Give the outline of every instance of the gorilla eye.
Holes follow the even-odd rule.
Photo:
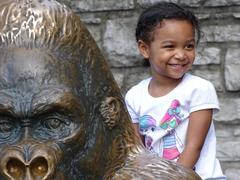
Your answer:
[[[46,139],[60,139],[69,136],[73,127],[70,119],[68,116],[58,113],[52,113],[54,114],[42,116],[38,118],[39,122],[35,124],[33,128],[34,130],[34,136],[35,138]]]
[[[44,123],[45,127],[49,129],[56,129],[61,128],[59,127],[65,123],[59,119],[55,118],[50,118],[44,121]]]
[[[3,133],[7,133],[11,132],[14,128],[13,124],[9,122],[0,122],[0,132]]]
[[[19,128],[17,127],[15,122],[7,119],[3,119],[5,120],[0,120],[0,142],[1,140],[4,141],[8,141],[15,138],[18,134],[19,130]]]

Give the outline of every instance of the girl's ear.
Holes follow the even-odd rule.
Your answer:
[[[138,42],[138,48],[141,54],[144,58],[145,59],[149,59],[149,47],[144,41],[140,40],[138,40],[137,44]]]

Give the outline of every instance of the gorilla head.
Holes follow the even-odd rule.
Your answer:
[[[89,33],[77,16],[73,14],[71,10],[55,1],[47,0],[1,0],[0,5],[0,118],[0,179],[24,180],[39,179],[54,179],[58,180],[65,179],[109,179],[114,178],[127,179],[131,178],[131,173],[134,177],[138,171],[147,171],[148,162],[160,172],[154,177],[170,177],[174,170],[178,176],[197,177],[193,172],[161,159],[154,160],[155,156],[149,155],[135,136],[119,90],[103,57]],[[168,173],[167,165],[172,171]],[[161,169],[164,173],[159,176]]]

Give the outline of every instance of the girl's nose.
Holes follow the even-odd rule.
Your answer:
[[[180,60],[184,60],[186,56],[185,51],[183,49],[180,49],[176,50],[175,54],[175,58],[179,59]]]

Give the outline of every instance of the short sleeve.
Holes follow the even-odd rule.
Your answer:
[[[125,103],[129,114],[133,123],[138,123],[138,115],[135,109],[136,109],[135,105],[136,103],[134,101],[134,89],[130,89],[127,93],[125,97]]]
[[[192,93],[191,99],[190,102],[190,113],[196,111],[206,109],[213,109],[213,112],[216,113],[219,109],[219,104],[216,92],[214,87],[211,82],[207,81],[205,81],[200,83],[199,83]]]

